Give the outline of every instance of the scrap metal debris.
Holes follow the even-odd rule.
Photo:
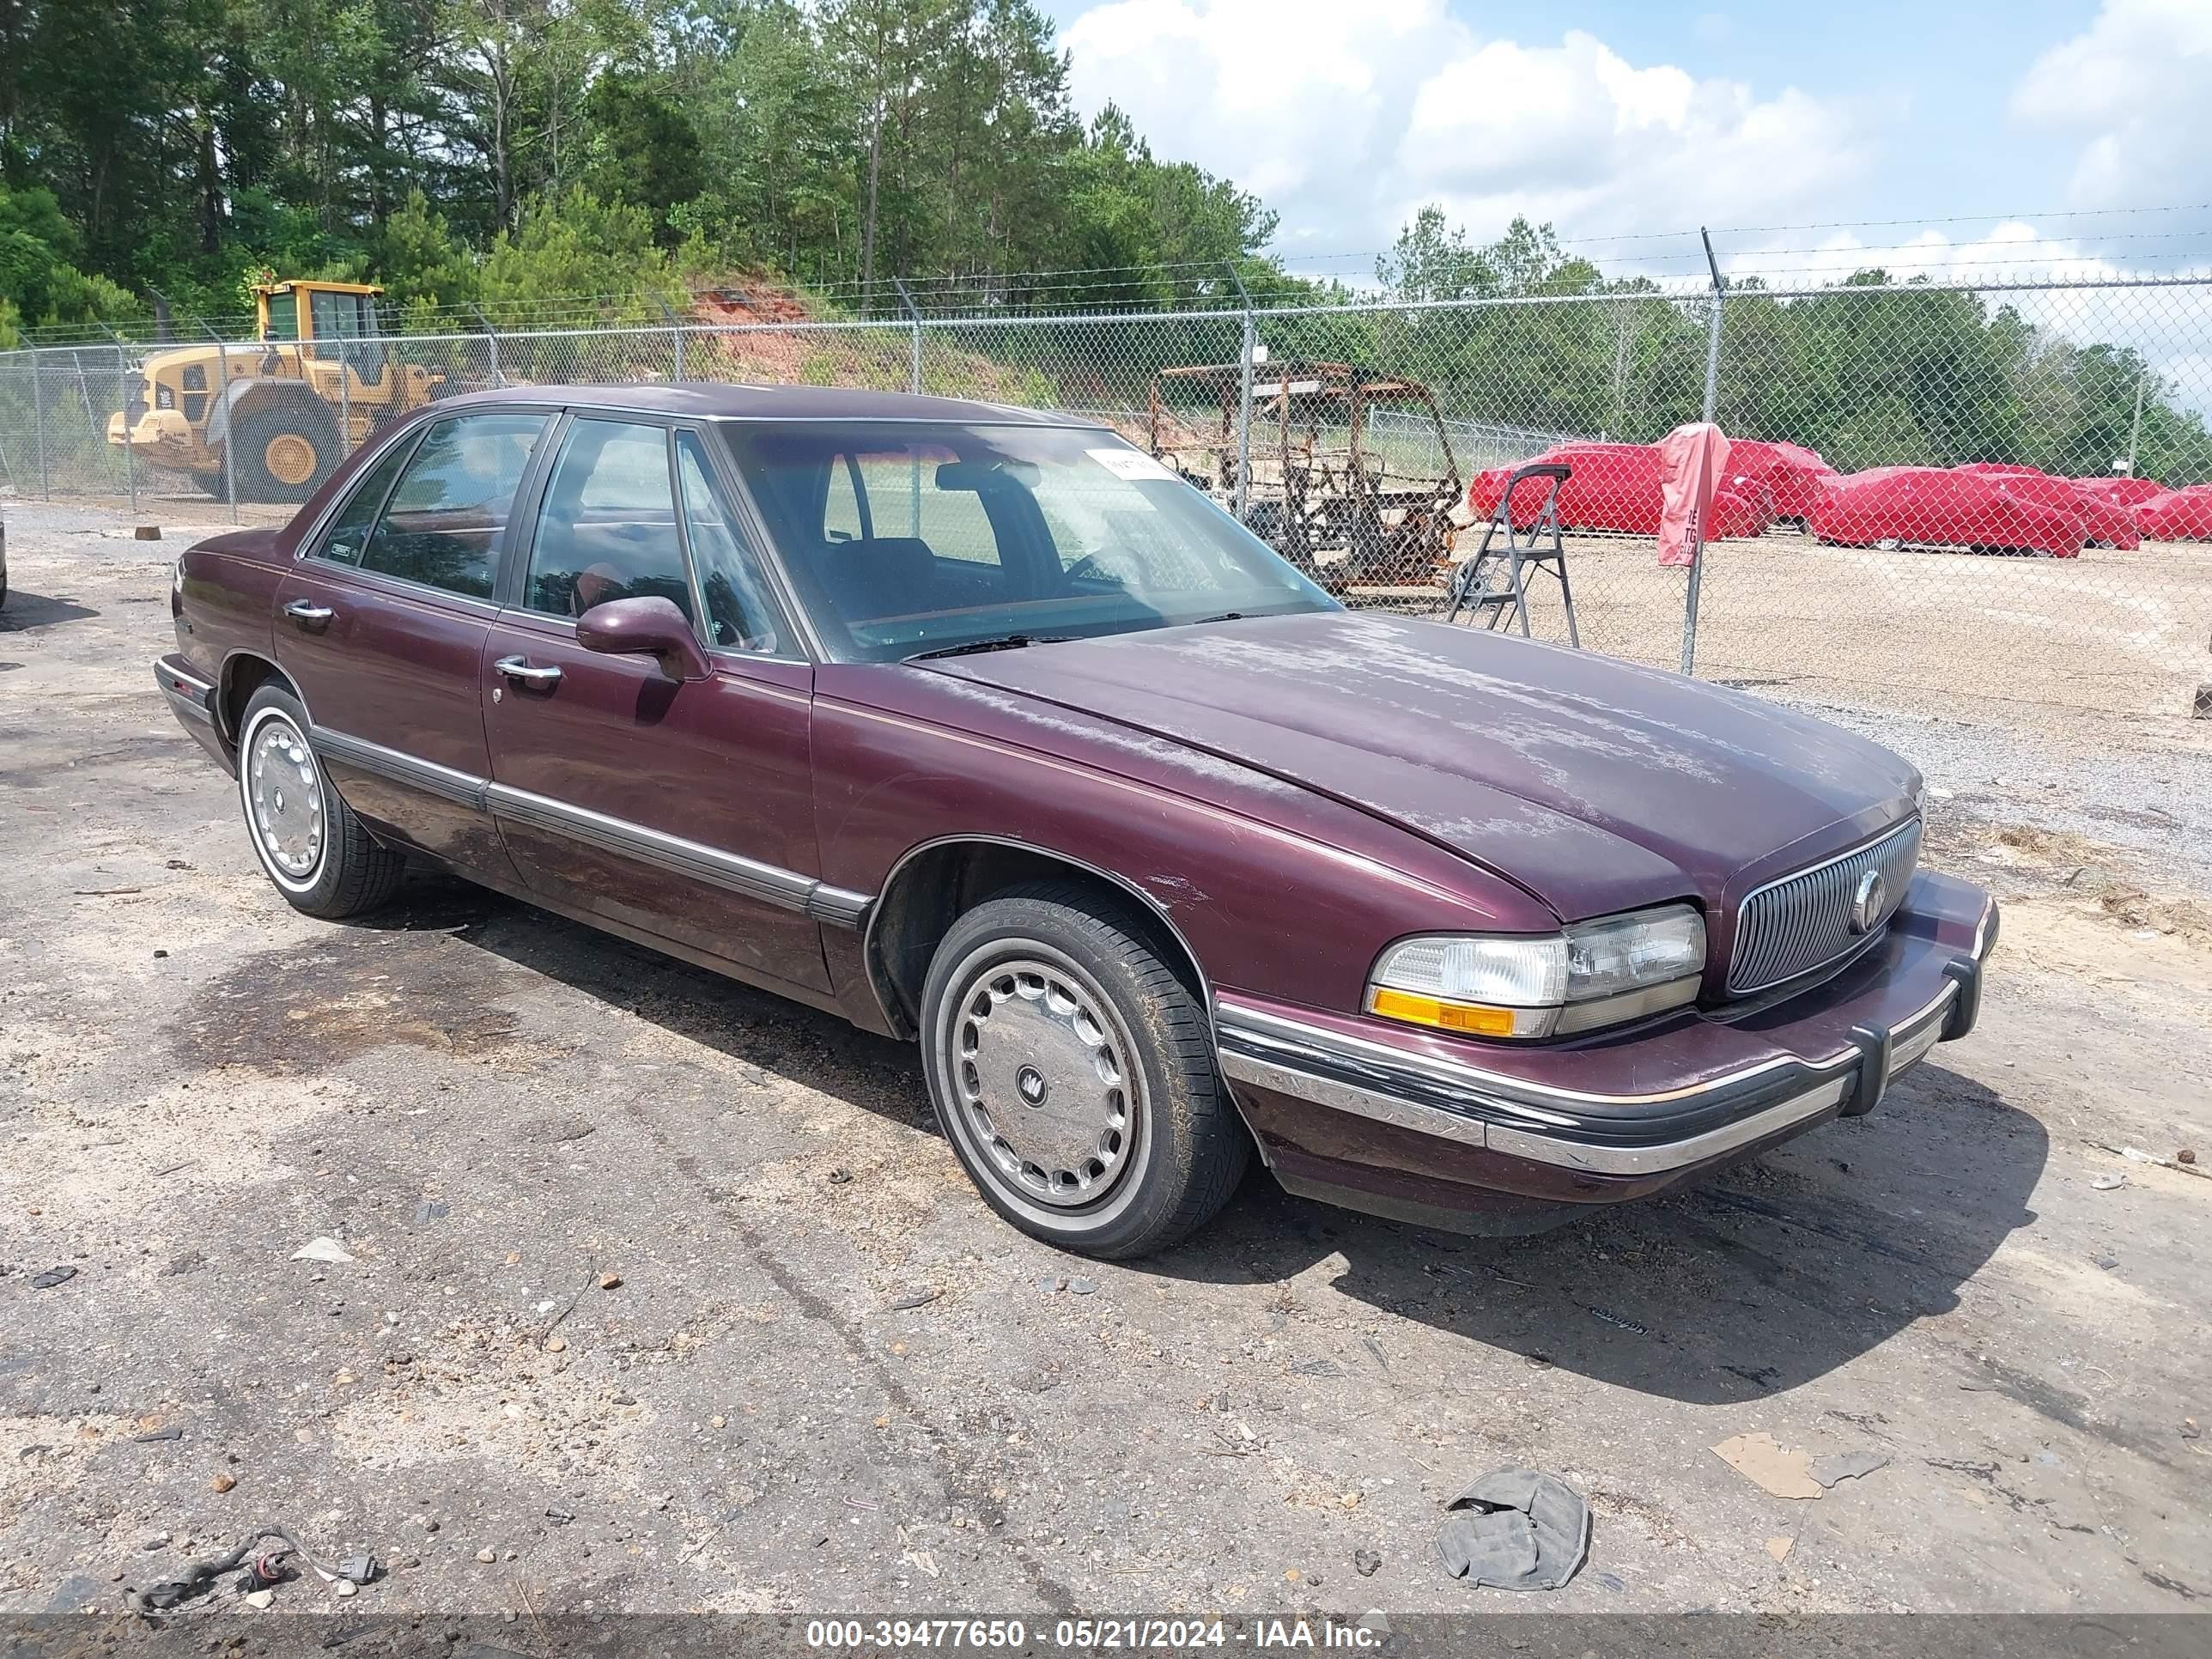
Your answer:
[[[344,1595],[381,1576],[382,1567],[374,1556],[363,1552],[331,1566],[317,1560],[286,1528],[264,1522],[228,1553],[188,1564],[179,1576],[142,1589],[126,1589],[124,1598],[130,1609],[149,1620],[166,1619],[188,1610],[225,1575],[243,1569],[232,1588],[238,1596],[246,1597],[269,1591],[293,1577],[287,1558],[295,1556]],[[271,1540],[282,1547],[264,1548]]]
[[[78,1270],[74,1267],[63,1265],[35,1275],[30,1281],[33,1289],[44,1290],[56,1288],[76,1276]]]
[[[1556,1475],[1528,1469],[1504,1469],[1482,1476],[1451,1502],[1437,1543],[1447,1572],[1476,1584],[1516,1590],[1550,1590],[1565,1586],[1587,1559],[1591,1531],[1590,1512],[1585,1500]]]

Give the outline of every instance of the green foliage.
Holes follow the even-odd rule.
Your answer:
[[[1948,466],[1975,460],[2021,462],[2066,476],[2103,476],[2126,453],[2138,386],[2144,397],[2137,470],[2173,483],[2212,477],[2212,434],[2133,350],[2071,342],[1971,294],[1893,280],[1871,269],[1844,286],[1885,290],[1778,299],[1747,286],[1728,299],[1715,417],[1729,434],[1805,443],[1843,471],[1896,464]],[[1666,299],[1645,281],[1615,282],[1561,250],[1551,229],[1516,220],[1496,242],[1478,246],[1434,208],[1421,209],[1376,270],[1395,299],[1504,301],[1483,309],[1375,313],[1363,333],[1326,318],[1268,331],[1278,352],[1413,369],[1429,377],[1447,407],[1474,418],[1548,432],[1648,441],[1702,414],[1708,301]],[[1544,304],[1551,296],[1589,296],[1589,303]]]
[[[80,244],[52,192],[39,188],[13,191],[0,185],[0,329],[11,344],[20,326],[128,320],[142,314],[141,307],[124,289],[104,276],[86,273],[70,262]]]
[[[1358,311],[1352,290],[1289,276],[1265,255],[1274,216],[1232,182],[1159,155],[1117,107],[1085,125],[1070,100],[1067,64],[1039,0],[0,0],[0,341],[25,327],[131,319],[160,291],[179,312],[234,317],[248,272],[375,280],[404,327],[421,333],[534,321],[544,302],[587,301],[584,313],[654,324],[691,283],[721,284],[735,271],[779,271],[821,316],[898,317],[891,274],[969,276],[990,307],[1089,313],[1084,323],[967,331],[964,375],[986,396],[1127,409],[1147,395],[1150,362],[1228,362],[1241,330],[1220,317],[1146,323],[1141,350],[1111,313],[1250,296],[1260,307],[1345,304],[1340,312],[1261,323],[1271,351],[1420,376],[1454,414],[1541,430],[1649,440],[1702,410],[1707,305],[1607,275],[1526,220],[1480,243],[1432,206],[1417,212],[1375,274],[1399,299],[1504,302],[1473,310]],[[2069,340],[1970,295],[1932,289],[1781,299],[1747,288],[1729,301],[1717,413],[1729,430],[1812,443],[1838,465],[1990,459],[2094,474],[2125,453],[2141,393],[2141,469],[2174,482],[2212,477],[2212,434],[2134,351]]]
[[[527,204],[519,230],[498,234],[478,273],[478,302],[495,324],[529,319],[532,301],[595,300],[599,314],[611,322],[661,322],[666,312],[688,305],[688,295],[665,252],[653,244],[649,211],[623,202],[602,201],[578,185],[556,200],[539,198]]]

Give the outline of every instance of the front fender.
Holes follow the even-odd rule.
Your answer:
[[[1393,939],[1426,931],[1548,932],[1560,925],[1553,912],[1521,889],[1411,834],[1296,785],[1090,718],[1007,703],[997,722],[956,721],[933,677],[890,666],[824,665],[818,676],[812,738],[817,825],[824,881],[858,894],[877,895],[909,852],[933,842],[967,837],[1023,845],[1104,874],[1152,904],[1188,946],[1211,991],[1243,991],[1356,1015],[1374,957]]]

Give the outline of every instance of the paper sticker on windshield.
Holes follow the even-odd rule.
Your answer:
[[[1133,449],[1121,448],[1092,448],[1085,452],[1088,456],[1120,478],[1129,481],[1171,479],[1176,476],[1151,456]]]

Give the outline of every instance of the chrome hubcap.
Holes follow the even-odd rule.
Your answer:
[[[319,865],[324,838],[324,811],[320,782],[313,757],[297,732],[288,720],[275,717],[262,723],[252,742],[247,762],[248,793],[255,831],[271,861],[289,878],[305,880]]]
[[[1032,958],[994,964],[972,980],[952,1021],[952,1081],[973,1139],[1004,1180],[1031,1199],[1060,1207],[1088,1204],[1105,1194],[1125,1169],[1132,1149],[1133,1083],[1124,1054],[1125,1042],[1094,993],[1062,969]]]

